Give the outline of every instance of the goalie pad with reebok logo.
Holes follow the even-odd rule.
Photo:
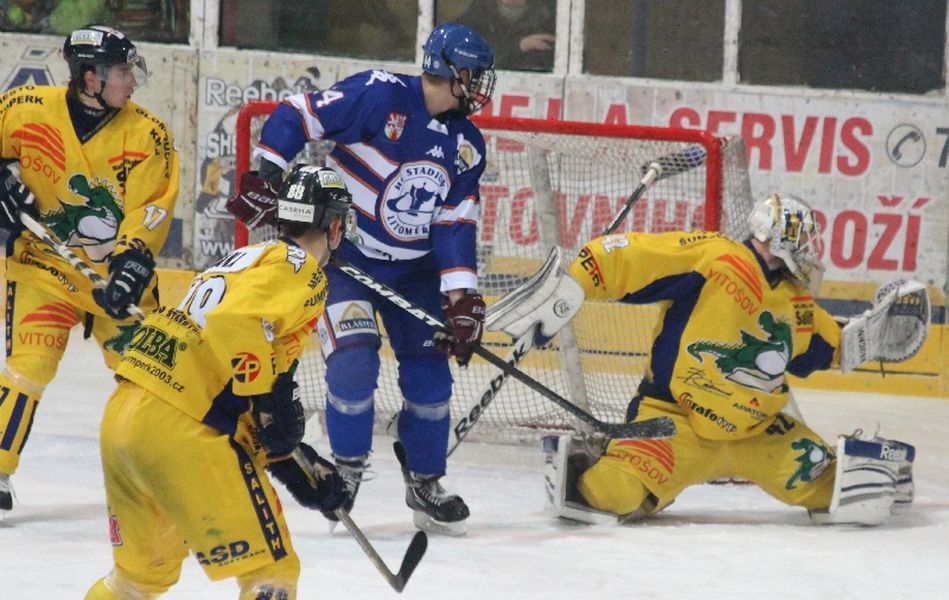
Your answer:
[[[850,319],[842,331],[840,368],[845,374],[868,360],[878,360],[889,363],[906,361],[920,351],[928,335],[931,318],[930,304],[925,285],[917,281],[898,279],[886,283],[877,290],[872,307],[861,315]]]
[[[878,525],[888,520],[892,512],[906,506],[912,502],[912,464],[915,458],[915,447],[902,442],[875,437],[869,440],[859,439],[859,431],[850,436],[840,436],[837,443],[836,454],[835,486],[830,506],[824,511],[811,511],[810,515],[813,521],[819,524],[839,524]]]

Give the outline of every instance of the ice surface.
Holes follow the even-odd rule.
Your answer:
[[[543,513],[543,458],[539,448],[502,446],[465,442],[451,458],[445,487],[462,494],[472,510],[467,538],[431,537],[428,551],[401,597],[412,599],[541,599],[546,600],[723,598],[895,600],[944,597],[949,578],[949,400],[798,390],[797,401],[808,422],[828,440],[860,428],[917,445],[915,502],[908,512],[877,528],[813,527],[802,510],[786,507],[751,486],[700,486],[688,489],[667,511],[649,521],[623,527],[583,526],[555,520]],[[94,345],[75,334],[57,378],[44,395],[20,469],[13,478],[19,502],[0,526],[0,598],[56,600],[82,597],[88,587],[112,566],[96,439],[102,406],[114,385]],[[287,494],[285,501],[294,541],[303,563],[299,598],[357,599],[397,597],[342,526],[329,535],[326,522],[318,513],[299,508]],[[413,532],[400,474],[389,439],[378,436],[372,462],[379,476],[362,487],[353,517],[392,570],[396,570]],[[234,581],[211,583],[193,559],[186,560],[181,580],[163,599],[235,599],[238,593]]]

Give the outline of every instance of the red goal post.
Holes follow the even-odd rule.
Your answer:
[[[481,181],[482,220],[479,229],[479,286],[490,304],[537,270],[552,246],[557,245],[574,255],[583,243],[601,232],[618,214],[650,163],[698,145],[708,154],[704,164],[654,183],[620,224],[616,231],[719,230],[739,240],[747,235],[746,220],[752,206],[744,146],[739,138],[720,138],[700,130],[479,116],[474,119],[485,136],[487,167]],[[588,302],[571,324],[547,349],[531,351],[520,366],[531,376],[603,420],[620,421],[644,371],[656,318],[655,307]],[[466,371],[452,366],[455,383],[452,404],[453,423],[467,414],[480,420],[467,439],[510,441],[534,440],[545,432],[571,428],[571,415],[517,381],[508,381],[496,395],[489,392],[500,373],[476,356]],[[243,107],[237,117],[235,179],[252,166],[252,151],[263,123],[277,102],[252,102]],[[401,406],[394,361],[383,343],[383,370],[376,395],[376,422],[382,427]],[[315,343],[297,372],[310,413],[321,414],[323,405],[322,359]],[[272,230],[250,232],[239,223],[235,227],[235,247],[274,236]],[[323,142],[309,144],[297,160],[320,163],[332,147]],[[497,354],[506,355],[512,340],[490,332],[482,342]],[[482,406],[489,396],[491,407]]]

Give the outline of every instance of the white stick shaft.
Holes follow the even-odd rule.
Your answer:
[[[107,287],[107,281],[87,263],[67,246],[59,240],[41,223],[27,213],[20,211],[20,221],[38,238],[57,252],[62,258],[66,260],[78,271],[92,282],[95,287],[102,288]],[[145,319],[145,314],[136,304],[130,304],[128,308],[129,313],[141,319]]]

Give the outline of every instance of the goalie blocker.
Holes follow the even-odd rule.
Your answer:
[[[542,347],[562,328],[569,322],[582,306],[585,295],[580,285],[565,272],[563,264],[563,249],[554,246],[541,269],[518,287],[490,306],[486,314],[485,325],[490,331],[503,331],[517,340],[537,326],[534,335],[534,346]]]

